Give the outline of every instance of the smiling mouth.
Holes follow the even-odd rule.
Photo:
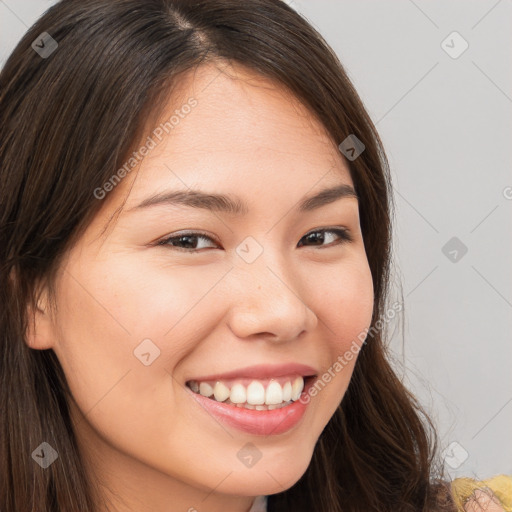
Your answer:
[[[290,405],[299,399],[304,388],[315,376],[290,375],[266,379],[259,379],[243,378],[209,381],[203,381],[191,380],[186,382],[186,386],[193,392],[209,399],[236,407],[261,411],[279,409]]]

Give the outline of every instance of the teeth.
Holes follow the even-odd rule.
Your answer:
[[[287,401],[291,400],[292,392],[292,386],[290,382],[286,382],[284,386],[283,387],[283,401]]]
[[[265,397],[265,404],[272,405],[279,404],[283,402],[283,391],[280,384],[275,381],[271,381],[268,386],[266,390]]]
[[[249,409],[262,410],[271,410],[283,407],[299,399],[304,387],[304,379],[301,377],[297,377],[292,381],[288,380],[282,386],[277,380],[271,379],[266,388],[265,388],[261,381],[253,380],[247,387],[238,382],[234,383],[230,388],[223,381],[217,381],[213,386],[207,382],[190,381],[189,386],[191,390],[204,396],[220,402],[228,403]]]
[[[199,385],[199,393],[204,396],[206,397],[210,397],[213,393],[213,389],[209,384],[205,382],[201,382]]]
[[[267,404],[259,405],[254,405],[246,403],[234,403],[229,399],[228,399],[222,403],[228,404],[232,404],[238,408],[242,408],[254,410],[272,410],[277,409],[288,406],[294,402],[291,401],[283,402],[279,404],[275,404],[265,405]]]
[[[252,381],[247,388],[247,403],[254,405],[261,405],[265,403],[265,389],[261,383],[257,381]]]
[[[301,377],[297,377],[294,381],[292,385],[292,394],[291,399],[294,401],[298,400],[303,390],[304,386],[304,382],[302,378]]]
[[[232,403],[238,404],[242,404],[246,402],[247,400],[247,395],[246,390],[244,386],[240,384],[235,384],[231,389],[230,395],[229,397]]]
[[[230,395],[230,391],[228,387],[223,383],[219,381],[217,381],[215,385],[213,390],[215,399],[217,401],[222,402],[227,399]]]

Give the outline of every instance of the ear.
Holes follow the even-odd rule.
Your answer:
[[[47,288],[42,288],[37,295],[37,300],[35,305],[31,303],[27,305],[27,326],[25,334],[25,341],[30,348],[37,350],[41,350],[53,348],[54,344],[54,328],[49,301],[49,296]]]

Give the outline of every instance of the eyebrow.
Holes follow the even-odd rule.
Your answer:
[[[246,215],[249,211],[246,204],[241,201],[237,196],[230,196],[222,194],[204,193],[206,192],[190,189],[186,191],[168,191],[151,196],[142,201],[139,205],[130,210],[137,210],[160,205],[172,205],[177,204],[195,208],[206,209],[212,211],[229,213],[235,215]],[[352,186],[346,184],[342,184],[337,186],[324,189],[312,196],[307,197],[301,200],[298,207],[299,212],[308,212],[314,210],[343,198],[349,197],[358,199],[357,193]]]

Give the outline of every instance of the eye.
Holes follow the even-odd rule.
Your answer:
[[[198,240],[207,241],[213,241],[213,239],[209,236],[204,233],[194,232],[186,233],[180,235],[167,238],[159,242],[158,245],[170,246],[175,247],[179,250],[190,252],[196,252],[200,249],[206,248],[197,243]]]
[[[209,248],[203,243],[213,242],[214,245],[219,245],[214,239],[205,233],[197,232],[189,232],[167,238],[157,243],[157,245],[166,246],[170,246],[178,250],[192,253]],[[302,241],[311,242],[306,245],[323,246],[321,247],[336,245],[346,242],[351,242],[353,239],[348,230],[343,228],[325,228],[318,230],[312,231],[305,235],[299,242],[298,247],[305,245]],[[332,242],[325,244],[325,241],[333,238],[334,234],[334,238],[338,237],[337,241]]]
[[[318,230],[312,231],[305,235],[299,242],[299,246],[305,244],[301,244],[301,240],[308,240],[313,243],[313,245],[323,246],[327,246],[338,245],[345,242],[351,242],[353,239],[348,230],[343,228],[325,228]],[[327,239],[333,238],[333,234],[338,237],[338,241],[336,241],[326,244],[322,243]],[[330,234],[327,237],[326,234]]]

